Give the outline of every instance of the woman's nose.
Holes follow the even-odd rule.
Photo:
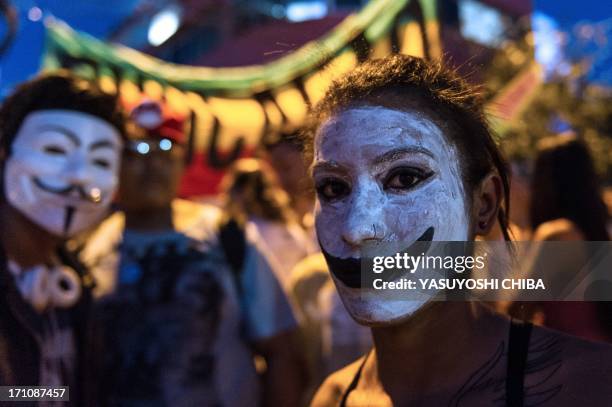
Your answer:
[[[351,227],[345,228],[342,238],[348,244],[354,247],[360,247],[369,242],[378,241],[383,238],[385,229],[384,225],[375,222],[371,223],[365,223]]]
[[[351,207],[345,219],[344,225],[342,229],[342,238],[348,244],[354,247],[360,247],[369,241],[378,241],[383,239],[387,234],[387,226],[384,221],[384,213],[381,203],[376,200],[372,193],[356,194],[351,202]]]

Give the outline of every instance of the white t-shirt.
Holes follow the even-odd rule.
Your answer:
[[[291,278],[291,272],[298,263],[309,255],[318,252],[316,244],[298,224],[292,223],[287,224],[279,221],[271,221],[256,217],[250,217],[250,223],[257,229],[257,234],[261,237],[259,240],[266,257],[276,264],[276,269],[280,272],[279,279],[286,288]]]

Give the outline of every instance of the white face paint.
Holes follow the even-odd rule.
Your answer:
[[[112,200],[117,187],[122,141],[118,132],[110,123],[89,114],[66,110],[45,110],[34,112],[26,116],[13,142],[10,155],[6,161],[4,172],[5,195],[9,203],[33,222],[56,236],[68,237],[92,227],[103,218]]]
[[[406,112],[379,107],[361,107],[347,110],[335,115],[323,124],[315,140],[315,152],[313,172],[317,193],[317,202],[315,212],[317,234],[323,249],[330,255],[341,259],[358,258],[365,244],[380,241],[411,243],[420,238],[430,228],[434,228],[433,241],[464,241],[468,239],[469,227],[467,203],[459,166],[459,155],[455,147],[447,141],[441,129],[429,118],[416,112]],[[331,273],[346,308],[358,322],[369,325],[389,324],[405,319],[424,305],[426,301],[392,300],[371,289],[352,288]]]

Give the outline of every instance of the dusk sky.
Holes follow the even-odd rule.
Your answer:
[[[138,0],[92,0],[88,1],[70,0],[18,0],[13,2],[18,9],[20,26],[17,38],[9,51],[0,61],[0,96],[4,96],[15,83],[23,80],[32,75],[38,70],[43,49],[44,29],[42,20],[30,21],[39,17],[36,11],[30,12],[34,6],[43,11],[42,17],[52,15],[66,22],[75,29],[84,31],[102,39],[130,12]],[[535,9],[553,18],[561,29],[566,31],[570,30],[580,21],[600,22],[607,19],[607,35],[609,40],[612,33],[612,2],[597,0],[582,0],[578,2],[567,0],[535,0]],[[596,62],[596,72],[592,75],[593,79],[612,84],[612,48],[609,44],[607,49],[598,53],[599,62]],[[5,25],[1,23],[0,32],[4,33]]]

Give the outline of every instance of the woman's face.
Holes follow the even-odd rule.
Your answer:
[[[317,235],[328,260],[333,278],[346,308],[357,321],[369,325],[389,324],[406,318],[424,305],[426,301],[392,300],[373,290],[351,286],[337,265],[343,262],[329,262],[329,258],[338,259],[359,258],[364,245],[376,242],[400,242],[408,245],[418,240],[457,241],[468,240],[470,231],[468,206],[460,172],[458,150],[446,138],[441,129],[423,113],[401,111],[380,107],[357,107],[342,111],[323,123],[315,139],[313,173],[317,194],[317,200],[315,212]]]

